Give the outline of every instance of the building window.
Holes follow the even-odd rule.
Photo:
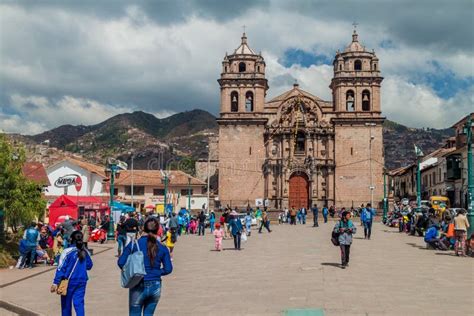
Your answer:
[[[296,140],[296,152],[297,152],[301,153],[305,151],[305,136],[304,132],[300,131],[297,133]]]
[[[376,71],[377,69],[377,64],[374,63],[373,66],[373,70]]]
[[[165,191],[163,190],[165,189],[161,189],[155,188],[153,190],[153,195],[156,196],[164,196]]]
[[[239,65],[239,72],[245,72],[246,70],[246,64],[244,62],[240,62]]]
[[[181,196],[184,196],[193,195],[193,189],[190,190],[186,189],[182,189],[181,192]]]
[[[248,112],[253,112],[254,110],[254,97],[252,92],[250,91],[249,90],[246,94],[245,98],[246,110]]]
[[[229,67],[225,66],[225,72],[228,72],[228,68]]]
[[[362,62],[360,60],[356,60],[354,63],[354,70],[357,71],[361,71],[362,69]]]
[[[260,66],[258,64],[257,68],[257,72],[260,72]]]
[[[350,112],[356,111],[355,110],[355,104],[354,93],[352,90],[348,90],[346,93],[346,110]]]
[[[113,193],[114,196],[118,195],[118,188],[114,188]]]
[[[362,110],[365,111],[370,111],[370,92],[368,90],[364,90],[362,93]]]
[[[144,195],[144,186],[134,186],[133,189],[133,195]],[[128,195],[132,195],[132,191],[131,186],[125,186],[125,194]]]
[[[238,93],[235,91],[234,90],[231,94],[231,112],[238,112]]]
[[[339,65],[339,70],[342,70],[342,64]]]

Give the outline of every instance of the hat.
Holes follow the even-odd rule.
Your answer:
[[[215,226],[215,228],[219,229],[221,225],[219,224],[221,223],[216,223]]]

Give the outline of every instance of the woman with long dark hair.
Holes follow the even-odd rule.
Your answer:
[[[93,265],[91,258],[84,244],[82,231],[74,231],[70,237],[71,242],[70,247],[64,249],[61,254],[53,283],[51,287],[51,292],[53,293],[57,291],[59,283],[63,280],[68,280],[67,289],[67,294],[61,296],[61,311],[62,316],[67,316],[72,315],[72,306],[73,304],[77,316],[81,316],[85,314],[84,309],[84,299],[86,287],[88,279],[87,270],[91,269]]]
[[[172,265],[168,248],[162,245],[157,238],[160,222],[155,218],[148,218],[144,224],[144,234],[136,241],[139,249],[144,253],[144,262],[146,274],[140,283],[129,291],[129,315],[133,316],[138,315],[153,315],[159,301],[161,294],[161,277],[172,273]],[[122,269],[127,261],[129,255],[138,249],[134,241],[127,245],[118,261],[118,266]]]

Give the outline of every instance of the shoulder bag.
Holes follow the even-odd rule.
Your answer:
[[[137,250],[129,255],[125,264],[123,267],[121,274],[121,286],[125,288],[132,288],[138,285],[146,274],[144,262],[144,253],[140,250],[139,245],[137,240],[132,245],[132,252],[135,244],[137,246]]]
[[[78,257],[70,273],[68,278],[66,279],[61,280],[59,284],[58,285],[56,292],[58,295],[65,296],[67,295],[67,292],[69,280],[73,273],[76,267],[79,260],[79,258]]]

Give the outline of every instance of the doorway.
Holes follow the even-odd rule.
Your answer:
[[[289,208],[295,207],[297,209],[304,207],[304,208],[308,209],[309,195],[309,183],[308,178],[305,174],[297,173],[299,174],[294,174],[290,177],[289,184]]]

